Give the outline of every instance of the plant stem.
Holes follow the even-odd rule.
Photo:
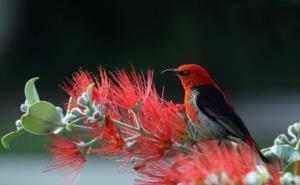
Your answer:
[[[95,131],[96,129],[95,128],[86,126],[78,125],[73,124],[72,127],[73,128],[84,130],[86,130]]]
[[[186,154],[191,154],[192,152],[192,150],[188,147],[182,144],[176,143],[175,142],[172,146],[173,148],[182,152]]]
[[[117,126],[120,128],[126,129],[136,133],[138,133],[145,136],[149,137],[153,139],[157,139],[158,138],[154,135],[146,131],[140,127],[137,128],[127,124],[117,120],[115,120],[113,118],[112,122]]]
[[[117,120],[112,119],[112,122],[117,126],[120,128],[123,128],[134,132],[138,133],[141,131],[137,128],[132,126]]]
[[[84,148],[92,145],[100,138],[96,137],[95,138],[86,143],[79,143],[77,144],[79,148]]]

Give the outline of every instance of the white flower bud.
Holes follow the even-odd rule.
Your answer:
[[[259,174],[255,171],[251,171],[253,172],[249,172],[245,178],[245,185],[262,185],[262,184],[259,179]]]
[[[23,128],[23,126],[21,120],[17,120],[15,123],[17,130],[21,130],[19,129]]]
[[[87,121],[92,124],[96,123],[97,121],[98,120],[93,117],[88,117]]]
[[[28,109],[28,105],[26,104],[21,104],[20,109],[22,112],[26,113]]]
[[[77,103],[80,105],[87,105],[88,104],[88,100],[82,96],[78,98]]]
[[[80,117],[85,115],[79,108],[75,108],[71,110],[71,114],[75,115],[76,116],[80,116]]]
[[[291,174],[293,173],[288,172],[286,173],[282,176],[281,177],[281,181],[283,185],[290,185],[295,184],[293,175]]]

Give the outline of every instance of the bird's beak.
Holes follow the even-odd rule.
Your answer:
[[[164,70],[160,73],[163,74],[168,73],[173,74],[177,74],[178,70],[176,69],[167,69],[165,70]]]

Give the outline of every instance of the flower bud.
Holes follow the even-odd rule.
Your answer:
[[[78,98],[77,103],[80,105],[87,105],[88,104],[88,100],[84,97],[82,96]]]
[[[262,183],[260,182],[258,173],[255,171],[251,171],[253,172],[249,172],[247,176],[245,178],[245,185],[261,185]]]
[[[72,114],[79,117],[80,115],[80,117],[85,115],[79,108],[75,108],[71,110],[71,114]]]
[[[288,185],[295,184],[293,175],[289,172],[285,173],[281,178],[281,181],[283,185]]]
[[[98,120],[93,117],[88,117],[87,121],[92,124],[96,123],[97,121]]]
[[[15,123],[17,130],[22,129],[20,128],[24,128],[23,127],[21,120],[18,119]]]
[[[21,104],[20,109],[22,112],[26,113],[28,109],[28,105],[26,104]]]
[[[98,112],[94,112],[92,116],[96,119],[98,120],[102,118],[102,117],[101,113],[97,111]]]

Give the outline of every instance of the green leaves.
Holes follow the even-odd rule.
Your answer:
[[[27,82],[25,86],[25,91],[24,89],[26,99],[29,105],[33,104],[34,103],[39,101],[39,97],[35,86],[35,81],[39,79],[40,78],[36,77],[34,78],[33,78],[28,81]]]
[[[40,101],[38,93],[35,86],[35,82],[40,78],[36,77],[31,79],[27,81],[24,91],[26,99],[24,104],[21,105],[21,111],[25,113],[21,117],[21,119],[16,121],[17,130],[9,133],[2,137],[1,141],[3,146],[6,148],[9,148],[9,143],[14,139],[22,134],[26,131],[32,134],[40,135],[57,134],[64,129],[64,124],[62,122],[63,117],[61,112],[52,104],[48,102],[44,101]]]
[[[21,121],[22,125],[27,132],[34,134],[41,135],[56,134],[63,130],[64,125],[62,123],[62,118],[61,114],[54,105],[48,102],[44,101],[40,101],[38,93],[35,86],[35,81],[39,79],[38,77],[30,79],[25,86],[25,90],[26,104],[28,105],[28,109],[26,113],[21,117]]]
[[[3,147],[7,148],[8,150],[9,146],[10,141],[11,141],[15,138],[23,134],[25,131],[24,129],[22,129],[12,132],[9,133],[3,136],[1,140]]]
[[[35,86],[35,81],[39,79],[38,76],[27,81],[24,91],[26,99],[25,104],[22,104],[21,107],[21,111],[23,112],[27,112],[29,106],[33,104],[34,103],[39,101],[39,97]],[[5,135],[1,138],[2,145],[6,148],[9,148],[9,145],[10,141],[23,134],[24,133],[25,133],[22,122],[21,123],[18,119],[17,130],[9,133]]]
[[[270,160],[281,160],[285,166],[283,171],[284,173],[281,178],[281,180],[284,185],[299,184],[300,168],[300,133],[300,122],[293,124],[289,126],[287,130],[287,134],[281,134],[275,139],[274,144],[274,145],[268,148],[261,150],[266,157]]]
[[[292,147],[288,145],[276,145],[272,147],[270,151],[272,152],[285,162],[288,163],[290,163],[297,160],[300,160],[300,153]]]
[[[284,172],[289,172],[295,175],[299,176],[300,174],[300,160],[297,160],[289,164],[284,168]]]
[[[300,161],[298,160],[287,165],[284,169],[284,173],[281,177],[281,181],[283,185],[295,185],[300,183],[299,179],[300,171]]]
[[[56,134],[63,130],[64,126],[62,123],[62,119],[59,112],[58,111],[54,105],[46,101],[40,101],[35,103],[30,106],[27,113],[21,117],[21,121],[25,130],[32,134],[41,135]]]

